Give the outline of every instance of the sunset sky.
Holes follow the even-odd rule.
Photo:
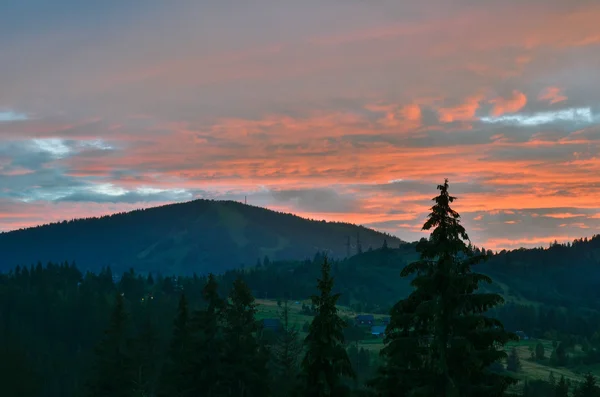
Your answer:
[[[537,246],[600,234],[600,2],[555,0],[238,0],[158,1],[2,0],[0,15],[0,230],[199,198],[243,200],[246,194],[249,203],[313,218],[356,222],[412,241],[426,234],[420,231],[438,184],[448,176],[452,193],[460,197],[455,205],[475,244],[495,249]]]

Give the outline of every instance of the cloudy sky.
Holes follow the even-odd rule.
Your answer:
[[[417,238],[438,184],[447,176],[459,210],[475,244],[494,249],[547,245],[552,239],[563,241],[600,232],[600,2],[591,0],[301,0],[96,1],[62,0],[2,0],[0,24],[0,230],[204,197],[241,200],[247,194],[249,203],[320,219],[351,221],[384,230],[410,241]]]

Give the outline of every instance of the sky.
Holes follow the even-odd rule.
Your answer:
[[[600,233],[600,15],[600,2],[589,0],[301,0],[140,1],[3,0],[0,20],[0,230],[6,231],[65,219],[93,216],[199,198],[238,200],[315,219],[355,222],[413,241],[427,234],[420,231],[439,184],[448,177],[456,208],[474,243],[494,250],[541,246]]]

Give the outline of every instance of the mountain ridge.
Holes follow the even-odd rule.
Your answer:
[[[73,219],[0,233],[0,270],[41,261],[74,261],[84,270],[98,270],[103,266],[111,266],[116,271],[122,271],[131,267],[139,271],[189,274],[193,272],[218,272],[266,260],[305,259],[320,251],[325,251],[335,258],[347,257],[349,240],[359,241],[364,249],[381,247],[385,239],[389,245],[397,246],[406,242],[392,235],[349,223],[320,221],[232,201],[198,199],[182,203],[169,204],[97,217]]]

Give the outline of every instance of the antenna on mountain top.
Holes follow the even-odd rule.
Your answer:
[[[247,204],[247,196],[245,196],[244,203],[246,206]]]

